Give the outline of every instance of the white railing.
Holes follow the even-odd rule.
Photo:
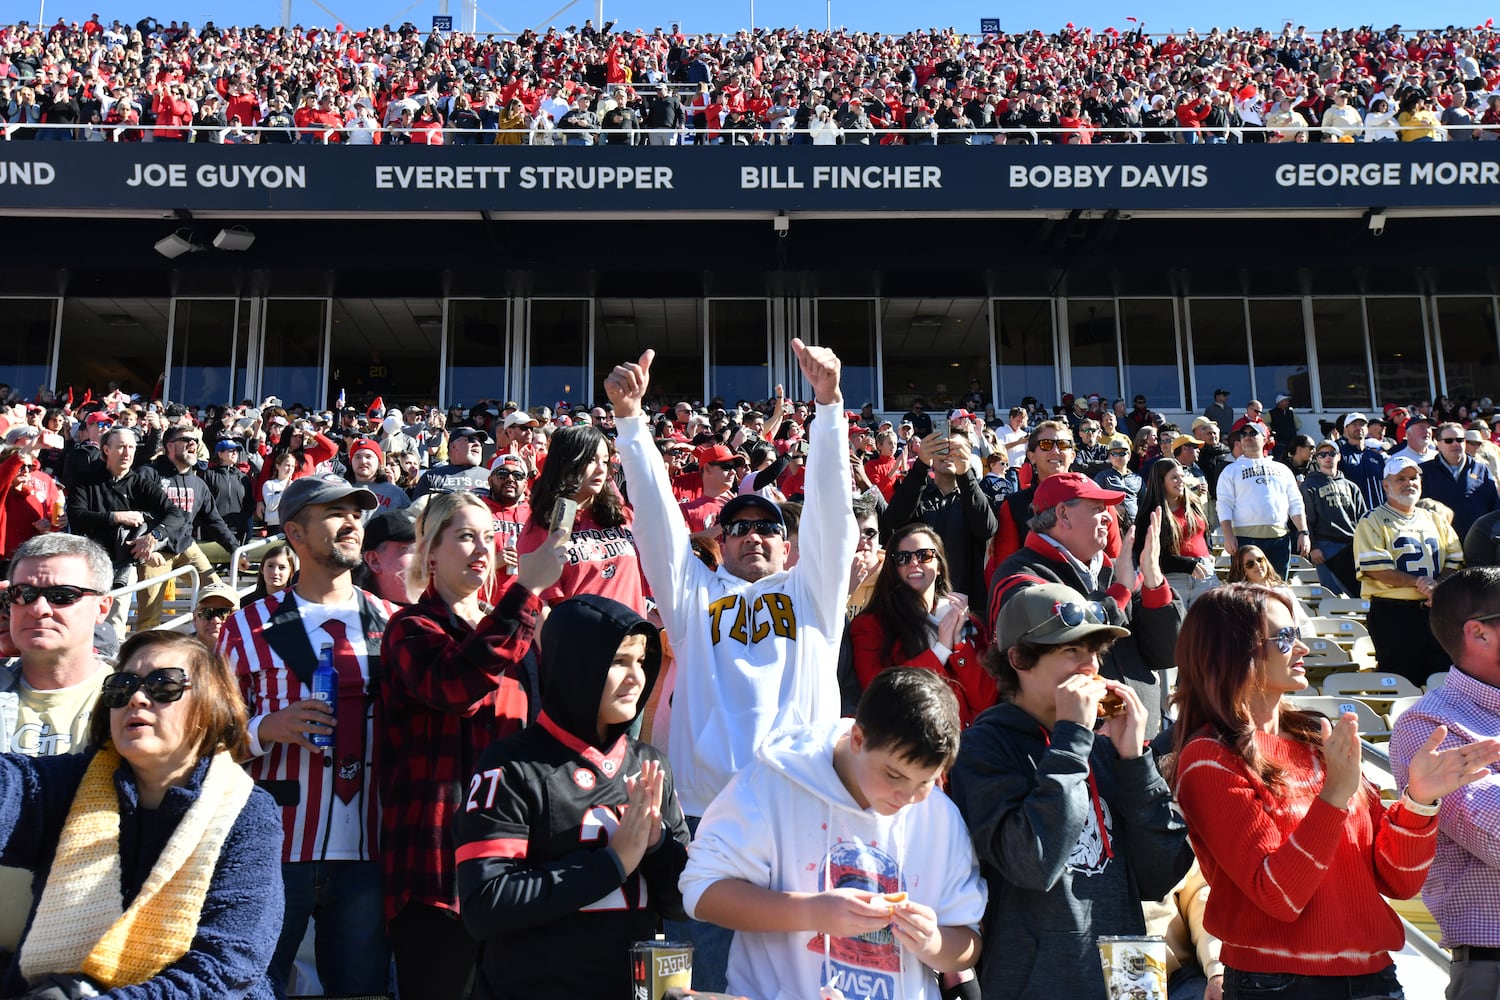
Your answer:
[[[368,131],[371,137],[430,135],[437,142],[411,141],[411,145],[493,145],[500,135],[519,135],[522,145],[647,145],[655,136],[671,140],[657,145],[779,145],[812,143],[813,130],[758,124],[712,130],[714,138],[706,143],[697,142],[698,132],[689,128],[655,129],[640,127],[617,129],[589,128],[461,129],[444,126],[433,130],[384,125],[367,131],[348,125],[339,128],[301,129],[294,127],[240,126],[217,127],[110,124],[75,126],[44,123],[6,123],[0,126],[0,138],[14,142],[19,135],[50,132],[71,132],[71,141],[137,141],[119,138],[126,132],[137,132],[150,142],[199,142],[215,144],[367,145],[372,143],[350,140],[350,134]],[[833,133],[847,144],[875,144],[883,136],[911,137],[907,144],[1006,144],[1014,139],[1031,143],[1075,144],[1081,130],[1075,127],[1049,126],[1003,128],[997,126],[945,129],[935,126],[908,128],[870,124],[868,128],[839,129]],[[1199,127],[1090,124],[1085,132],[1123,142],[1148,142],[1147,136],[1166,136],[1172,142],[1212,144],[1249,133],[1288,136],[1319,133],[1354,134],[1356,143],[1368,141],[1363,133],[1371,126],[1325,128],[1305,123],[1271,126]],[[1412,131],[1433,131],[1442,141],[1477,133],[1500,137],[1500,126],[1476,124],[1414,127]],[[259,141],[261,132],[293,136],[289,142]],[[1399,136],[1405,129],[1394,122],[1372,128]],[[162,139],[163,129],[185,133],[187,139]],[[479,141],[464,143],[451,142],[453,136],[472,137]]]
[[[185,565],[163,574],[141,579],[130,585],[109,591],[108,596],[118,600],[122,597],[133,593],[163,584],[169,580],[183,576],[191,576],[192,583],[190,607],[196,607],[200,585],[199,572],[195,566]]]
[[[248,556],[251,552],[262,550],[285,540],[285,535],[277,534],[268,537],[255,539],[240,546],[234,550],[230,557],[229,580],[230,587],[239,593],[240,589],[239,585],[240,563],[241,559]]]

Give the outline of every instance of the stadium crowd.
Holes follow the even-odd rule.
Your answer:
[[[1428,30],[1281,27],[1151,34],[1133,18],[1099,31],[1077,27],[975,36],[935,29],[898,34],[783,28],[695,35],[671,28],[621,30],[613,21],[506,36],[419,32],[414,26],[276,28],[102,21],[96,13],[85,22],[0,27],[0,104],[9,140],[414,144],[927,144],[1493,140],[1500,137],[1500,63],[1493,24]]]
[[[459,997],[630,996],[629,946],[658,932],[694,943],[694,985],[747,996],[1106,997],[1097,940],[1162,934],[1173,997],[1402,997],[1391,958],[1404,932],[1386,901],[1422,894],[1453,954],[1452,996],[1471,997],[1500,970],[1500,938],[1481,888],[1493,882],[1500,692],[1500,436],[1490,399],[1398,401],[1321,426],[1294,411],[1290,397],[1234,402],[1225,391],[1184,429],[1135,399],[1087,393],[997,407],[981,384],[892,420],[845,402],[834,352],[792,341],[809,399],[675,401],[652,390],[652,352],[616,365],[594,400],[528,406],[489,398],[445,410],[375,399],[329,409],[276,399],[199,408],[124,392],[27,400],[1,386],[0,864],[3,994],[63,997],[149,984],[149,996],[272,996],[309,983],[296,955],[312,925],[317,983],[327,994]],[[1392,743],[1399,795],[1389,801],[1362,775],[1355,713],[1326,718],[1298,707],[1312,634],[1287,580],[1294,556],[1313,564],[1329,594],[1363,596],[1379,667],[1418,684],[1453,665],[1449,682],[1406,711]],[[111,599],[108,591],[191,565],[202,574],[188,637],[163,631],[164,583]],[[124,890],[113,910],[74,921],[67,892],[109,896],[113,877]],[[259,538],[253,591],[220,577]]]

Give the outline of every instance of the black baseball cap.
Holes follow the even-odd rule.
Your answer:
[[[726,524],[748,508],[760,508],[779,524],[785,526],[785,520],[779,505],[759,494],[749,493],[736,496],[723,506],[718,519],[720,525]]]
[[[362,551],[367,552],[388,541],[404,543],[413,543],[416,539],[414,521],[402,509],[385,511],[370,518],[365,524]]]
[[[457,426],[450,430],[448,438],[450,442],[467,438],[475,438],[481,445],[490,443],[490,438],[487,433],[477,428],[469,426]]]
[[[319,473],[295,479],[284,489],[279,509],[279,517],[283,524],[294,519],[307,505],[329,503],[352,497],[362,510],[372,510],[378,506],[378,500],[372,491],[355,485],[333,473]]]

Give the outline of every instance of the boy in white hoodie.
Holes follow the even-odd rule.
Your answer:
[[[775,733],[757,752],[757,761],[736,776],[705,812],[680,882],[685,908],[693,917],[736,930],[728,965],[729,992],[769,1000],[878,997],[937,1000],[937,973],[967,970],[978,960],[986,892],[969,836],[957,809],[936,785],[957,755],[960,729],[956,699],[941,679],[926,670],[891,669],[879,674],[862,697],[854,720]]]

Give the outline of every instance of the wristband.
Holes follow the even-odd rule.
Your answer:
[[[1411,797],[1407,789],[1403,789],[1400,800],[1403,807],[1416,815],[1427,817],[1437,815],[1440,809],[1441,799],[1430,805],[1424,805],[1417,802]]]

